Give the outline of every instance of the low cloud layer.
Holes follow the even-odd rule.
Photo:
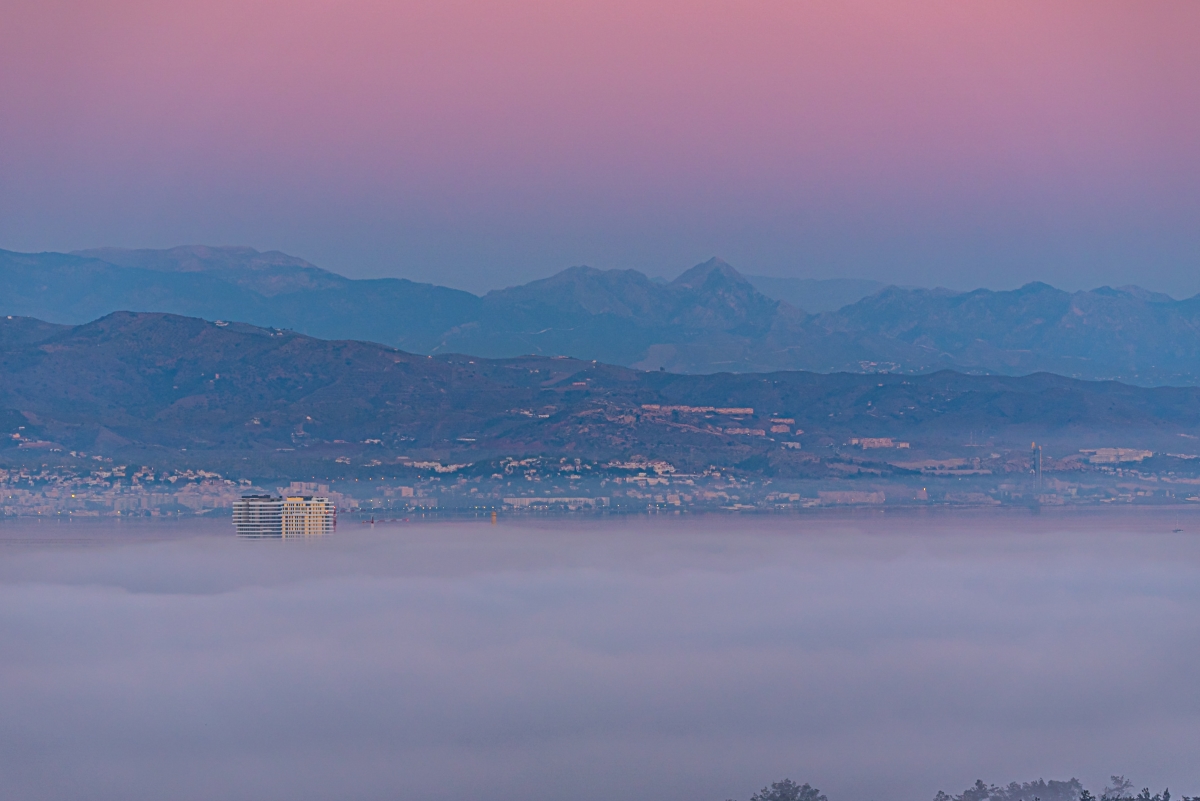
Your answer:
[[[603,524],[444,524],[370,529],[346,522],[335,537],[316,543],[240,542],[224,531],[83,527],[0,532],[0,795],[25,798],[174,799],[705,799],[743,798],[769,781],[787,776],[814,783],[836,801],[930,798],[939,788],[958,792],[973,781],[1077,777],[1096,790],[1112,772],[1189,795],[1200,790],[1193,749],[1200,699],[1192,668],[1200,652],[1200,519],[1153,515],[1041,517],[994,514],[623,521]]]

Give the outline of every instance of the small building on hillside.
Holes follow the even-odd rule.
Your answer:
[[[1128,448],[1098,448],[1096,449],[1084,449],[1080,452],[1088,456],[1088,461],[1093,464],[1117,464],[1131,462],[1140,462],[1153,456],[1153,452],[1148,450]]]
[[[910,443],[906,442],[898,442],[889,437],[867,438],[856,438],[849,439],[849,445],[862,448],[863,450],[881,448],[887,448],[906,449],[910,448]]]

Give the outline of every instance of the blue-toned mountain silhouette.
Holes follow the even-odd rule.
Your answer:
[[[1114,379],[1142,385],[1200,384],[1200,296],[1182,301],[1134,287],[1068,292],[1037,282],[1013,291],[921,289],[877,286],[868,282],[808,282],[746,278],[720,259],[712,259],[663,284],[635,271],[574,267],[545,279],[480,295],[402,279],[351,280],[285,254],[241,248],[184,247],[167,250],[96,250],[69,254],[0,252],[0,312],[77,325],[117,310],[165,312],[289,329],[321,338],[375,341],[416,353],[467,353],[487,357],[564,355],[645,369],[697,373],[791,370],[916,373],[948,368],[966,372],[1018,375],[1044,371],[1085,379]],[[812,299],[816,314],[802,307],[806,296]],[[830,311],[838,299],[854,301]]]

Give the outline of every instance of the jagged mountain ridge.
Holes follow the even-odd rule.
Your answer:
[[[260,253],[248,248],[189,247],[160,251],[95,250],[74,254],[20,254],[0,251],[1,312],[75,324],[118,310],[159,311],[291,329],[318,337],[375,341],[419,353],[465,352],[494,358],[525,354],[566,355],[653,370],[692,372],[796,370],[916,373],[948,368],[969,372],[1024,374],[1043,370],[1086,379],[1115,379],[1143,385],[1200,383],[1200,297],[1179,301],[1134,287],[1069,293],[1037,282],[1013,291],[977,290],[973,292],[886,287],[840,309],[811,314],[760,292],[731,266],[715,258],[670,281],[662,284],[636,271],[573,267],[549,278],[476,296],[468,292],[398,279],[351,280],[278,252]]]
[[[748,345],[764,337],[781,318],[799,322],[804,315],[755,291],[731,266],[715,258],[694,268],[668,284],[657,284],[639,272],[576,267],[526,285],[490,292],[484,296],[479,320],[447,333],[434,352],[456,351],[494,357],[533,353],[573,356],[650,369],[666,366],[678,372],[710,372],[718,354],[728,353],[727,362],[743,360]],[[687,343],[703,352],[685,365],[674,355]]]
[[[834,313],[822,315],[813,323],[832,333],[836,331],[906,345],[910,351],[901,355],[907,369],[973,365],[990,372],[1018,374],[1041,370],[1080,377],[1113,378],[1140,383],[1169,382],[1195,383],[1200,369],[1200,296],[1181,301],[1135,288],[1108,288],[1068,293],[1043,283],[1033,283],[1008,292],[977,291],[960,293],[889,288]]]

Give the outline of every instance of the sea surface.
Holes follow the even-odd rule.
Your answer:
[[[739,801],[784,776],[813,784],[835,801],[929,801],[939,789],[956,794],[972,783],[1077,777],[1096,793],[1114,772],[1175,796],[1200,794],[1200,514],[1192,510],[1095,512],[856,512],[785,516],[656,517],[369,525],[343,521],[334,536],[312,541],[239,541],[226,521],[148,522],[0,521],[0,798],[29,799],[290,799],[406,799]]]

